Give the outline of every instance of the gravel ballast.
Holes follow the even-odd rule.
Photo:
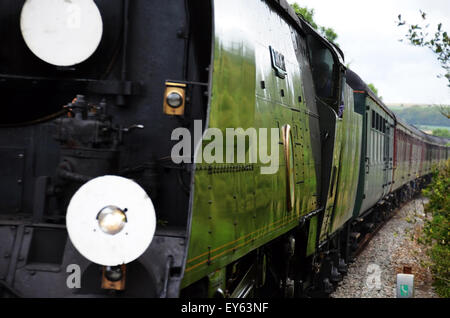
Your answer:
[[[432,287],[432,276],[427,264],[429,261],[424,246],[418,244],[416,239],[420,236],[426,216],[424,212],[424,204],[428,202],[426,198],[417,198],[406,204],[400,209],[396,213],[372,239],[363,251],[348,268],[348,273],[331,297],[336,298],[396,298],[396,278],[398,273],[402,273],[405,266],[412,268],[412,272],[415,276],[415,298],[438,298]]]

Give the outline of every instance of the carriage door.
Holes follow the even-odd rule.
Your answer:
[[[384,167],[383,169],[384,173],[383,182],[384,196],[388,194],[389,192],[390,187],[389,186],[390,180],[389,176],[391,159],[390,152],[390,142],[391,144],[390,131],[391,129],[389,124],[387,120],[383,118],[382,119],[382,125],[381,129],[384,135],[384,144],[383,157]]]

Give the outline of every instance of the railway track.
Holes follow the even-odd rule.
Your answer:
[[[415,196],[409,200],[403,203],[402,203],[390,213],[388,215],[386,219],[382,222],[372,231],[366,234],[362,240],[360,242],[354,254],[354,258],[358,257],[364,250],[367,245],[377,234],[394,216],[410,202],[416,198]]]

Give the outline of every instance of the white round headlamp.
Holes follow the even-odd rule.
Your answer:
[[[72,66],[80,63],[88,59],[97,49],[100,43],[103,32],[103,22],[99,9],[93,0],[26,0],[22,10],[20,23],[22,35],[29,49],[40,59],[50,64],[58,66]]]
[[[81,187],[72,198],[67,211],[66,220],[67,231],[74,246],[84,257],[95,263],[106,266],[116,266],[130,263],[139,257],[147,250],[153,239],[156,227],[156,217],[154,207],[151,200],[144,190],[135,182],[125,178],[114,176],[104,176],[92,180]]]

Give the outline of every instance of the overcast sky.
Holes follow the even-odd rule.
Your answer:
[[[350,63],[350,68],[361,76],[365,82],[374,84],[386,103],[415,103],[438,104],[450,104],[450,88],[446,87],[449,82],[445,79],[438,79],[436,75],[444,73],[434,53],[430,49],[414,47],[398,41],[407,33],[406,27],[397,27],[398,15],[402,13],[402,18],[411,23],[421,21],[419,9],[427,13],[427,21],[434,32],[439,21],[443,23],[443,29],[449,31],[450,0],[363,0],[344,0],[340,1],[326,0],[288,0],[289,4],[296,2],[301,6],[315,9],[315,21],[320,25],[333,28],[339,36],[337,41],[345,54],[346,63]]]

